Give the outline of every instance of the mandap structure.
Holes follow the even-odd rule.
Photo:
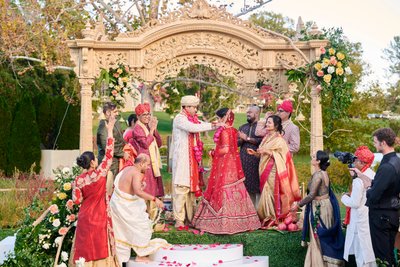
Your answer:
[[[80,95],[81,99],[80,151],[92,150],[92,87],[102,68],[107,69],[119,63],[129,67],[130,75],[152,83],[176,76],[181,69],[197,64],[208,66],[219,71],[222,75],[234,77],[237,87],[238,93],[251,95],[257,81],[262,80],[272,86],[275,91],[289,91],[288,83],[284,73],[289,69],[301,67],[320,56],[320,46],[326,46],[327,40],[294,41],[287,37],[278,33],[258,27],[247,21],[239,19],[224,9],[211,6],[204,0],[195,0],[192,5],[188,5],[157,20],[153,20],[134,32],[122,33],[113,40],[109,40],[105,31],[101,18],[92,29],[89,23],[83,31],[83,39],[72,40],[68,42],[70,52],[81,87]],[[323,148],[322,119],[319,95],[316,90],[312,90],[311,113],[311,153]]]

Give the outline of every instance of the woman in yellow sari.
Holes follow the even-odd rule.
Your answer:
[[[282,136],[283,132],[281,118],[275,114],[267,118],[266,127],[267,133],[260,145],[257,151],[249,149],[248,153],[256,156],[260,156],[259,175],[260,173],[260,187],[261,195],[259,205],[257,211],[263,226],[266,228],[277,225],[289,215],[292,203],[301,199],[297,176],[290,151],[286,142]]]

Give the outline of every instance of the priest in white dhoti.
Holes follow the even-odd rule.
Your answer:
[[[161,209],[164,207],[163,202],[157,198],[143,191],[145,185],[143,182],[145,176],[144,174],[150,165],[150,159],[148,155],[140,154],[137,157],[133,166],[126,167],[120,171],[115,180],[114,185],[114,191],[110,203],[117,255],[120,265],[130,260],[131,249],[134,250],[137,256],[135,261],[140,262],[146,262],[150,261],[148,255],[155,253],[158,249],[170,246],[164,239],[151,239],[152,233],[152,223],[147,212],[146,200],[154,201],[156,206]]]
[[[201,165],[202,160],[203,144],[200,139],[199,133],[215,129],[221,125],[203,122],[198,119],[197,114],[197,107],[200,101],[198,97],[190,95],[182,97],[181,102],[182,111],[175,117],[173,123],[172,142],[171,146],[172,160],[172,179],[173,209],[176,228],[183,227],[186,219],[187,223],[192,220],[194,213],[194,201],[196,196],[201,196],[202,176],[203,169]]]

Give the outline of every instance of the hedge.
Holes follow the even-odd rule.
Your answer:
[[[30,97],[24,97],[16,106],[11,128],[11,132],[7,154],[8,158],[8,164],[6,171],[7,175],[12,175],[15,168],[21,171],[28,172],[33,164],[35,164],[33,170],[37,173],[40,169],[40,161],[41,157],[39,129],[36,120],[35,110]]]
[[[0,170],[6,170],[7,164],[7,153],[3,153],[8,150],[8,143],[10,134],[12,118],[12,113],[11,115],[10,109],[7,103],[4,98],[0,97],[0,147],[0,151],[2,151],[2,153],[0,153]]]

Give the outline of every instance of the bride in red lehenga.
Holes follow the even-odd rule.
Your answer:
[[[257,214],[243,182],[245,178],[239,156],[237,142],[237,130],[233,128],[234,116],[233,112],[227,108],[222,108],[216,112],[220,122],[224,122],[227,126],[218,128],[214,136],[215,148],[211,153],[212,159],[212,167],[206,191],[193,219],[192,223],[194,227],[203,231],[215,234],[233,234],[258,229],[261,225]]]

